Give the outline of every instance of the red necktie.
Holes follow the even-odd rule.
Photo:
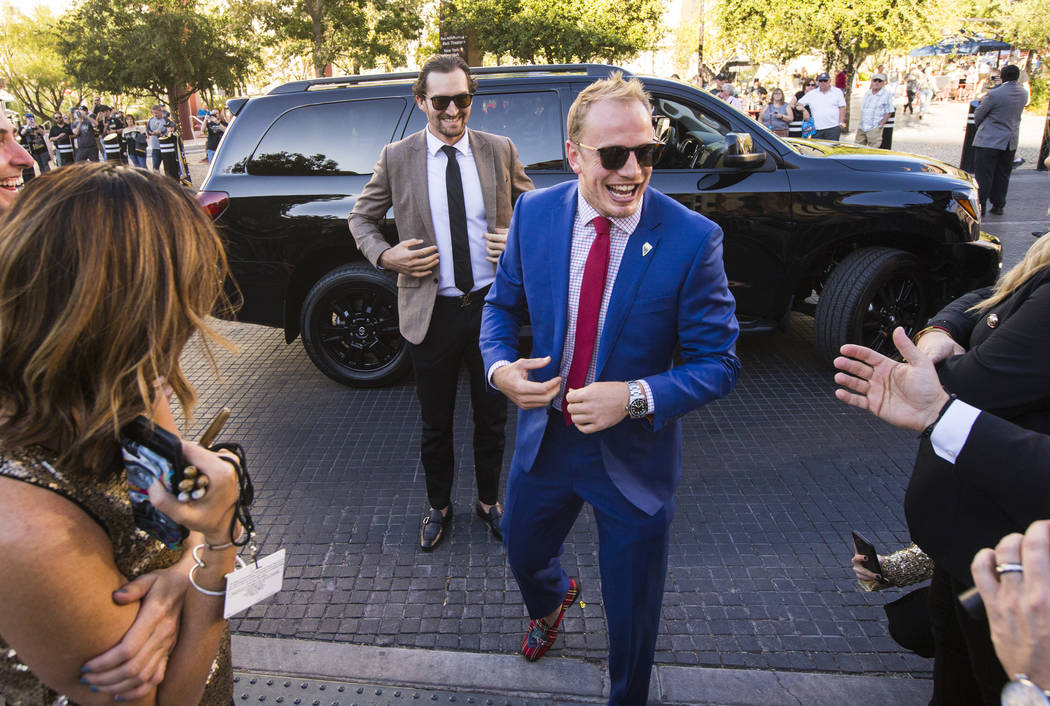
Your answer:
[[[597,337],[599,316],[606,279],[610,253],[610,222],[607,218],[599,216],[592,220],[596,234],[587,257],[582,278],[576,322],[573,357],[565,385],[565,391],[582,388],[586,383],[586,378],[593,355]],[[572,424],[567,401],[563,398],[562,405],[563,413],[567,426]]]

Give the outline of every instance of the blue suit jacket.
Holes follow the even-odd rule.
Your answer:
[[[596,381],[647,380],[653,394],[656,412],[652,421],[626,419],[599,434],[603,459],[611,479],[630,502],[651,515],[670,501],[681,474],[681,434],[679,417],[731,391],[741,366],[734,353],[738,327],[723,265],[721,230],[716,224],[649,187],[644,196],[640,222],[628,243],[616,278],[597,352]],[[573,181],[523,194],[516,203],[505,250],[483,312],[480,344],[487,370],[495,361],[518,359],[518,331],[526,322],[532,326],[533,348],[530,357],[552,356],[550,365],[532,372],[532,380],[544,381],[559,375],[567,324],[567,293],[572,226],[577,204],[577,182]],[[548,419],[547,408],[519,410],[516,446],[511,468],[528,472],[535,461]],[[681,363],[672,363],[677,344],[681,346]]]

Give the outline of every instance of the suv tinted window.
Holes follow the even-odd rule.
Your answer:
[[[401,98],[385,98],[310,105],[299,107],[282,114],[266,132],[247,165],[247,172],[258,175],[339,175],[370,174],[383,148],[390,140],[408,101]]]
[[[722,167],[727,147],[725,136],[731,129],[729,125],[718,118],[698,108],[667,97],[654,96],[654,113],[670,118],[669,131],[665,139],[667,146],[660,161],[656,166],[657,169],[680,169],[691,168],[710,169]]]
[[[563,128],[558,93],[551,91],[539,92],[489,93],[476,95],[472,104],[469,127],[478,130],[507,136],[513,141],[519,154],[519,158],[525,169],[534,170],[563,170]],[[412,112],[406,132],[406,136],[423,128],[426,123],[426,116],[418,109]]]

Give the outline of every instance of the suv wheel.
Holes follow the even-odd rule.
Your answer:
[[[304,300],[301,311],[301,328],[304,347],[313,363],[327,376],[340,383],[355,387],[376,387],[390,384],[404,375],[410,366],[407,346],[399,331],[397,311],[397,286],[393,279],[364,263],[352,263],[330,271],[313,286]]]
[[[911,337],[925,322],[930,304],[930,291],[918,259],[908,252],[884,247],[872,247],[851,252],[832,270],[820,295],[815,316],[814,332],[819,355],[829,363],[838,355],[840,347],[846,343],[858,343],[890,356],[897,354],[891,339],[893,329],[901,325]]]

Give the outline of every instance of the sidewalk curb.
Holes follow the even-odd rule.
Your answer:
[[[268,675],[373,683],[450,691],[471,691],[545,699],[564,699],[600,703],[608,700],[609,682],[605,664],[564,657],[549,658],[530,664],[517,655],[367,646],[344,643],[233,635],[234,663],[236,670]],[[768,706],[772,704],[877,706],[927,703],[933,684],[925,679],[674,666],[655,666],[650,691],[650,704],[732,704],[742,706]]]

